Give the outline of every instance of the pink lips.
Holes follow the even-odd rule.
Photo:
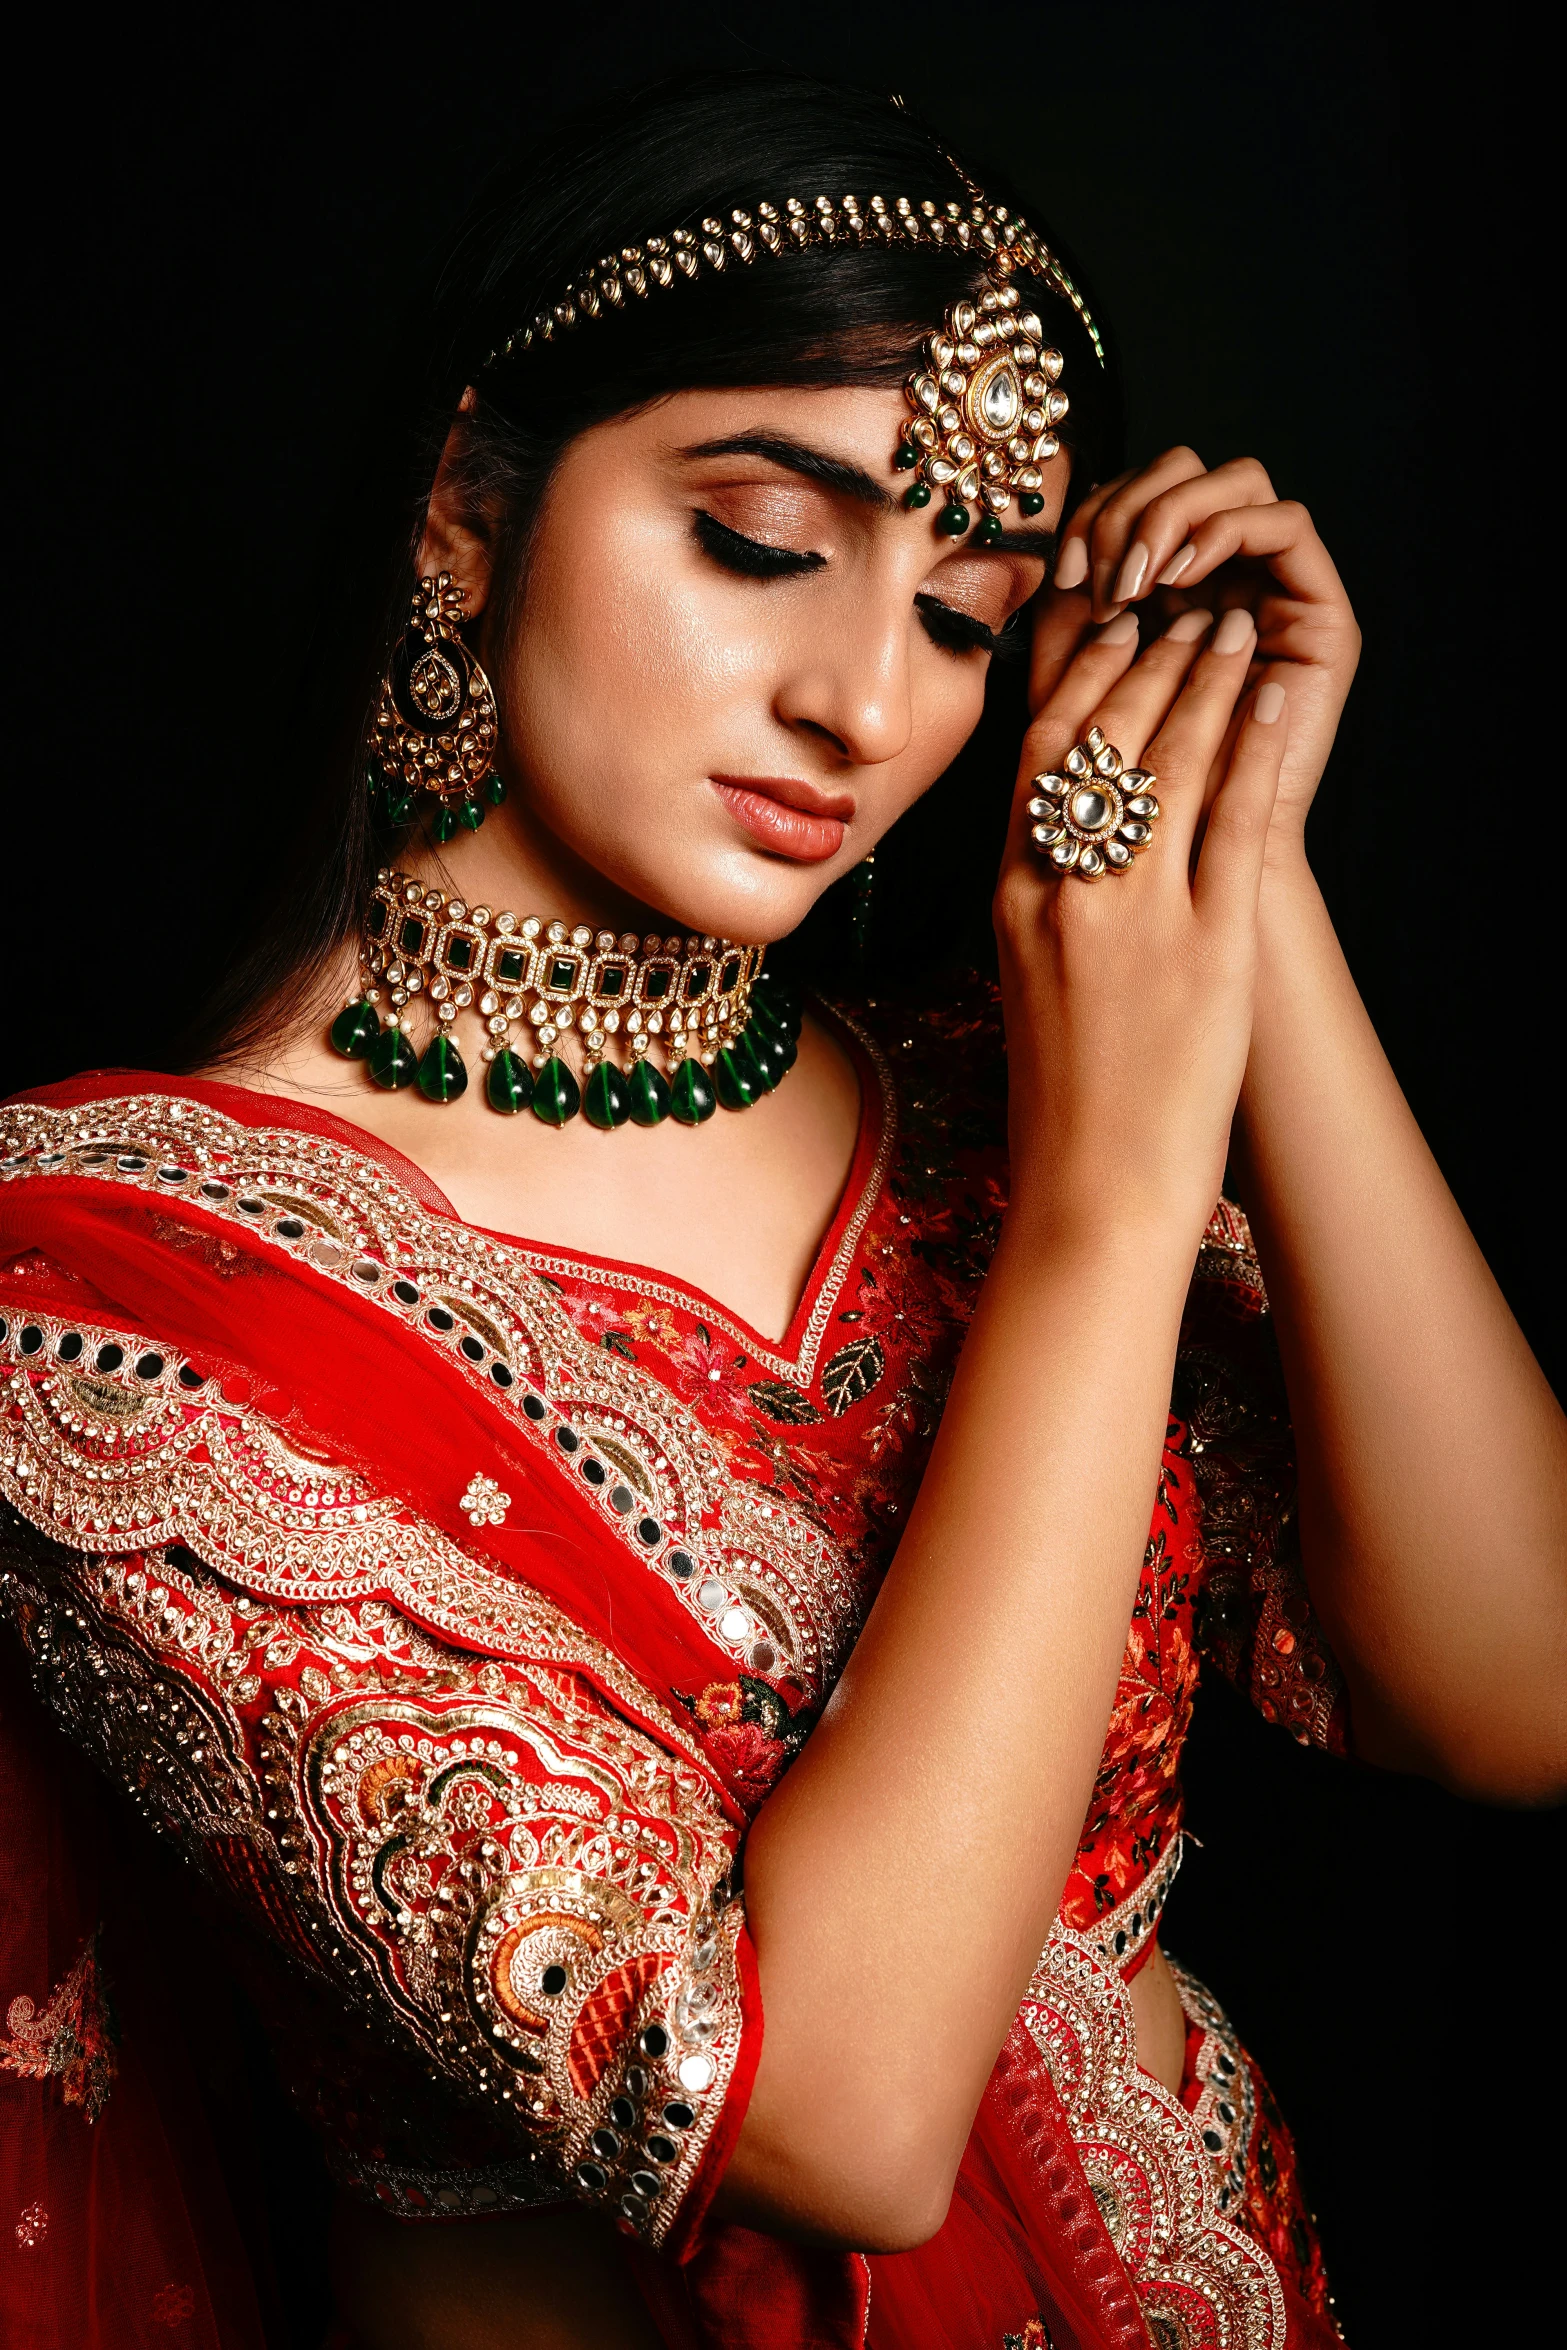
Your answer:
[[[856,812],[853,794],[800,779],[712,777],[713,786],[735,820],[767,850],[800,862],[822,862],[836,855],[843,843],[846,825]]]

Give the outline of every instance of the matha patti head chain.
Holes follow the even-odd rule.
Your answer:
[[[795,1061],[802,1009],[792,991],[761,981],[765,947],[737,945],[714,936],[615,934],[466,903],[394,870],[381,870],[363,920],[359,990],[331,1026],[332,1045],[387,1090],[415,1085],[432,1103],[451,1103],[467,1089],[469,1074],[453,1032],[459,1016],[471,1015],[482,1024],[486,1098],[493,1109],[509,1116],[526,1111],[559,1128],[581,1113],[605,1131],[625,1125],[702,1124],[720,1107],[739,1112],[776,1087]],[[427,1001],[436,1023],[421,1055],[409,1035],[409,1009]],[[584,1064],[581,1084],[555,1047],[573,1030],[580,1036]],[[531,1065],[512,1036],[514,1028],[534,1039]]]

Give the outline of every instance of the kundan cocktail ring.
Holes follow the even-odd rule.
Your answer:
[[[1157,778],[1150,770],[1124,768],[1120,754],[1096,725],[1062,762],[1062,772],[1035,776],[1028,805],[1032,842],[1058,871],[1093,881],[1108,871],[1123,872],[1148,844],[1161,809],[1151,789]]]

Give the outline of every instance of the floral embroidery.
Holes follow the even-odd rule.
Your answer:
[[[97,1938],[90,1939],[72,1969],[49,1994],[40,2010],[25,1993],[12,1997],[7,2014],[8,2037],[0,2038],[0,2068],[24,2078],[58,2078],[66,2103],[80,2107],[89,2125],[101,2114],[116,2075],[115,2028],[99,1971]]]
[[[766,1682],[744,1677],[736,1682],[709,1684],[698,1697],[680,1696],[703,1727],[703,1746],[749,1811],[759,1806],[804,1744],[815,1717],[805,1713],[792,1716]]]
[[[462,1496],[459,1505],[474,1527],[503,1524],[512,1499],[511,1495],[503,1491],[495,1480],[487,1476],[475,1474]]]
[[[195,2294],[190,2286],[171,2283],[161,2288],[154,2296],[151,2305],[151,2313],[155,2321],[170,2328],[181,2324],[195,2314]]]
[[[36,2201],[21,2209],[15,2223],[14,2234],[19,2249],[29,2251],[37,2248],[47,2236],[49,2228],[49,2214],[43,2203]]]

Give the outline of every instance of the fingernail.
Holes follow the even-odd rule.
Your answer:
[[[1175,585],[1195,559],[1195,547],[1183,547],[1158,576],[1156,584],[1167,587]]]
[[[1100,631],[1096,641],[1100,644],[1115,647],[1123,645],[1137,638],[1139,632],[1137,616],[1130,612],[1123,612],[1104,626]]]
[[[1123,562],[1113,590],[1112,600],[1119,603],[1130,601],[1139,594],[1146,574],[1149,560],[1149,548],[1138,541],[1129,551]]]
[[[1061,549],[1055,568],[1053,583],[1056,588],[1065,590],[1078,587],[1088,574],[1088,559],[1082,538],[1073,538]]]
[[[1212,622],[1212,613],[1197,607],[1180,614],[1165,632],[1167,640],[1179,643],[1192,642],[1204,633]]]
[[[1222,656],[1235,654],[1248,647],[1253,640],[1255,633],[1251,614],[1241,607],[1233,607],[1226,612],[1220,622],[1210,648],[1213,653]]]
[[[1271,681],[1262,685],[1255,696],[1253,714],[1257,723],[1270,726],[1277,721],[1285,706],[1286,698],[1285,688],[1277,682]]]

